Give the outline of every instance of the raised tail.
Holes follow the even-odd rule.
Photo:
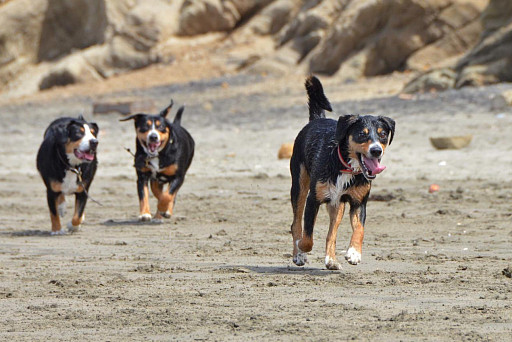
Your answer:
[[[324,110],[331,112],[332,108],[330,102],[325,96],[321,82],[314,76],[310,76],[306,78],[305,85],[307,92],[308,96],[309,116],[309,121],[311,121],[320,118],[325,118],[325,114]]]
[[[181,118],[184,110],[184,106],[181,106],[178,110],[173,122],[175,124],[180,125],[181,123]]]

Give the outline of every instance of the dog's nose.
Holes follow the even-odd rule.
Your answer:
[[[97,148],[98,144],[98,140],[96,139],[90,139],[89,142],[90,149],[95,150]]]
[[[150,142],[154,142],[158,141],[158,135],[154,133],[151,133],[148,138]]]
[[[370,153],[373,157],[377,158],[381,157],[382,153],[383,152],[381,147],[377,146],[372,146],[370,149]]]

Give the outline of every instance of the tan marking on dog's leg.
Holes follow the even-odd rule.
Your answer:
[[[79,203],[78,199],[75,198],[75,204],[74,213],[71,222],[72,227],[68,226],[69,231],[70,230],[73,231],[77,230],[82,223],[83,223],[85,216],[85,209],[81,217],[78,216],[79,207]]]
[[[163,190],[163,185],[155,181],[151,181],[151,189],[153,193],[158,200],[157,209],[155,216],[156,219],[169,218],[172,214],[173,204],[175,196],[174,196]]]
[[[54,215],[50,210],[50,216],[52,228],[52,235],[60,234],[61,232],[61,227],[60,218],[58,212]],[[57,211],[60,196],[58,196],[55,200],[55,207]]]
[[[355,265],[361,262],[362,249],[362,245],[364,236],[364,227],[359,219],[359,210],[350,213],[351,223],[352,229],[353,231],[349,247],[345,256],[346,260],[351,264]]]
[[[62,183],[60,182],[54,181],[50,181],[50,187],[53,192],[57,193],[62,192]]]
[[[297,202],[297,206],[294,211],[294,216],[291,231],[292,231],[293,247],[293,257],[296,258],[298,251],[297,247],[297,243],[301,238],[303,233],[302,222],[305,205],[307,197],[309,191],[310,181],[310,177],[308,176],[304,166],[300,166],[300,172],[299,181],[300,187],[299,196]]]
[[[327,235],[326,242],[326,252],[325,265],[327,269],[336,270],[341,269],[341,264],[337,261],[336,256],[336,245],[337,231],[344,215],[345,203],[341,203],[337,206],[327,205],[328,209],[330,220],[329,230]]]
[[[140,214],[139,219],[143,221],[147,221],[151,219],[150,209],[149,204],[149,192],[148,185],[144,183],[144,197],[140,202]]]
[[[167,176],[171,176],[175,175],[178,168],[178,166],[177,164],[173,164],[166,167],[159,171],[159,173],[163,174]]]

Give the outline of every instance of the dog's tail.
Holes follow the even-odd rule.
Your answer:
[[[325,118],[325,114],[324,110],[330,111],[331,113],[332,109],[331,105],[325,95],[323,89],[321,82],[314,76],[310,76],[306,78],[305,85],[307,92],[308,96],[309,116],[309,121],[311,121],[320,118]]]
[[[181,125],[181,121],[182,115],[184,111],[184,106],[181,106],[178,110],[173,122],[173,124],[180,125]]]

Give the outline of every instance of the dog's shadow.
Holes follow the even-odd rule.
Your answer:
[[[135,226],[156,225],[160,225],[164,223],[164,221],[159,219],[151,219],[151,221],[139,221],[138,219],[124,220],[118,220],[110,219],[106,221],[101,223],[101,225],[108,226],[130,226],[137,225]]]
[[[2,235],[6,235],[14,237],[19,237],[38,236],[51,236],[51,231],[44,230],[21,230],[23,231],[5,232],[1,232],[0,234]]]
[[[318,268],[293,266],[289,265],[285,266],[251,266],[239,265],[237,266],[226,266],[222,268],[238,273],[254,273],[272,275],[277,275],[284,274],[282,275],[303,274],[317,276],[328,276],[334,274],[341,274],[339,270],[330,270]]]

